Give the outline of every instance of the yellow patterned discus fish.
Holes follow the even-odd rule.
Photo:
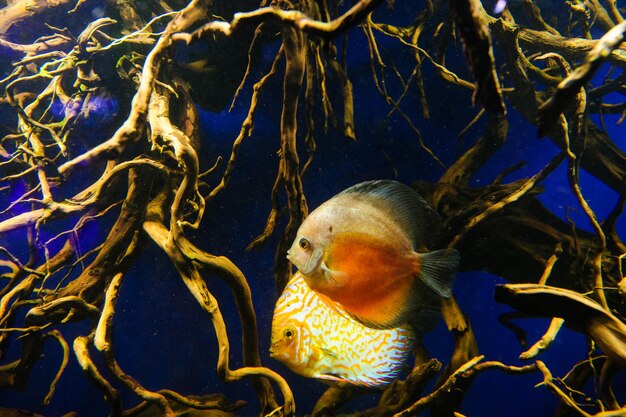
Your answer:
[[[296,272],[277,301],[273,317],[270,356],[286,364],[294,372],[306,377],[317,378],[328,383],[345,382],[353,385],[369,387],[383,387],[396,379],[412,349],[416,337],[409,326],[387,329],[372,329],[351,318],[340,305],[329,300],[323,300],[321,295],[311,290],[305,281],[301,272]]]

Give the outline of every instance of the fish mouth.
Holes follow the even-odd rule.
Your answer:
[[[274,346],[270,346],[269,351],[270,357],[275,359],[278,355],[278,353],[275,348]]]

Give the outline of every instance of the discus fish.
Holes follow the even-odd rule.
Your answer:
[[[310,288],[338,303],[354,318],[372,328],[391,328],[410,322],[423,311],[431,308],[435,295],[450,297],[453,279],[459,265],[459,253],[453,248],[424,253],[427,245],[439,231],[440,218],[413,189],[394,181],[380,180],[360,183],[345,190],[319,206],[304,220],[286,257],[299,269]]]
[[[271,357],[283,362],[293,371],[303,376],[319,379],[330,384],[343,382],[358,386],[375,388],[385,386],[397,378],[413,347],[415,336],[409,326],[383,330],[372,329],[361,324],[348,316],[339,305],[330,301],[323,301],[320,295],[311,290],[305,282],[301,273],[297,272],[292,278],[279,298],[275,308],[272,324],[270,353]]]

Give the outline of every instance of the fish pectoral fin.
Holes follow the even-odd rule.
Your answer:
[[[327,356],[329,356],[335,359],[338,359],[338,355],[334,352],[332,350],[315,345],[314,348],[318,349],[323,354]]]
[[[325,278],[330,284],[336,287],[341,287],[347,282],[348,274],[344,272],[332,269],[327,265],[326,261],[322,261],[321,265],[321,269],[323,270]]]
[[[424,283],[442,297],[449,298],[451,295],[451,291],[456,273],[459,267],[460,259],[460,255],[458,251],[454,249],[444,249],[427,253],[423,253],[417,254],[419,258],[419,265],[418,276]]]

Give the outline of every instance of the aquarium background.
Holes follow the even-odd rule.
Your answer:
[[[256,415],[258,400],[247,380],[224,384],[216,376],[217,344],[210,320],[194,300],[168,258],[154,245],[148,245],[130,270],[120,293],[114,327],[115,353],[121,367],[150,390],[169,388],[185,394],[224,393],[231,402],[242,399],[249,403],[238,411],[241,416]],[[280,70],[263,91],[252,137],[243,141],[236,167],[225,191],[208,203],[201,227],[187,234],[196,245],[210,253],[227,256],[243,271],[251,287],[258,322],[262,363],[284,376],[294,391],[298,415],[308,414],[326,387],[323,383],[296,375],[268,355],[272,310],[278,296],[273,279],[274,254],[280,237],[278,232],[259,248],[246,252],[245,247],[262,231],[271,206],[270,195],[278,163],[282,82]],[[416,181],[436,182],[444,171],[420,146],[417,135],[397,112],[387,117],[390,107],[374,88],[366,41],[361,30],[355,27],[344,39],[338,39],[339,48],[348,41],[348,70],[354,89],[356,141],[351,141],[334,128],[316,130],[317,146],[314,158],[303,178],[303,187],[310,210],[350,185],[366,180],[388,178],[411,184]],[[459,134],[477,114],[480,106],[472,103],[471,96],[441,80],[430,65],[422,65],[425,89],[430,107],[430,119],[424,119],[416,92],[412,90],[402,104],[402,110],[412,118],[424,141],[445,164],[450,164],[484,133],[484,116],[459,139]],[[59,416],[74,411],[80,416],[107,416],[110,410],[99,391],[87,381],[72,355],[49,406],[41,404],[61,360],[59,345],[47,340],[42,359],[37,362],[25,391],[0,390],[0,406],[33,411],[48,416]],[[541,382],[540,374],[508,375],[495,370],[478,374],[460,409],[465,416],[552,416],[558,401]],[[498,316],[512,309],[494,302],[493,291],[503,279],[485,272],[459,272],[453,294],[471,322],[480,350],[487,360],[496,360],[511,365],[526,364],[517,357],[523,350],[513,333],[498,322]],[[520,161],[525,165],[507,176],[506,181],[534,176],[559,150],[549,139],[538,139],[536,127],[508,105],[509,134],[506,142],[472,180],[472,185],[481,186],[492,182],[504,169]],[[227,158],[248,108],[252,82],[268,69],[280,43],[267,40],[249,78],[231,111],[200,109],[202,136],[201,166],[206,170],[220,156]],[[594,232],[568,187],[565,163],[542,182],[541,202],[553,213],[583,229]],[[563,376],[589,349],[585,336],[564,328],[552,347],[540,356],[555,376]],[[231,349],[231,368],[241,367],[240,321],[229,289],[222,281],[206,276],[207,285],[218,300],[227,325]],[[582,170],[580,184],[585,197],[601,220],[613,209],[618,195]],[[425,345],[431,356],[447,364],[453,349],[453,339],[441,321],[433,332],[425,335]],[[102,139],[98,136],[120,120],[113,113],[123,112],[114,101],[104,101],[101,119],[82,129],[87,144]],[[414,56],[393,40],[381,39],[381,51],[406,77],[413,67]],[[396,1],[391,11],[385,4],[376,12],[401,25],[423,2]],[[540,338],[550,322],[546,319],[524,319],[517,323],[528,331],[529,345]],[[470,76],[459,44],[455,54],[448,53],[446,65],[467,80]],[[624,150],[623,131],[616,124],[617,116],[607,115],[603,123],[612,139]],[[86,240],[98,241],[107,234],[111,219],[89,225]],[[359,396],[344,407],[345,413],[375,405],[377,394]],[[89,322],[65,324],[63,332],[68,341],[88,331]],[[95,1],[81,13],[107,13],[107,6]],[[394,97],[403,89],[394,77],[387,77],[387,87]],[[125,389],[120,390],[127,408],[137,403],[138,399]],[[0,245],[8,246],[19,240],[18,233],[0,237]],[[20,342],[12,342],[6,358],[19,358]],[[7,107],[0,107],[2,124],[10,125],[12,115]],[[552,1],[546,10],[565,14],[562,2]],[[626,387],[623,371],[618,377],[617,387]],[[623,220],[618,222],[618,235],[626,231]],[[285,225],[287,216],[280,216],[278,231]],[[599,69],[597,77],[604,77],[608,67]],[[484,1],[486,9],[493,10],[493,2]],[[219,175],[213,175],[208,182],[219,182]],[[301,160],[307,159],[302,145]]]

